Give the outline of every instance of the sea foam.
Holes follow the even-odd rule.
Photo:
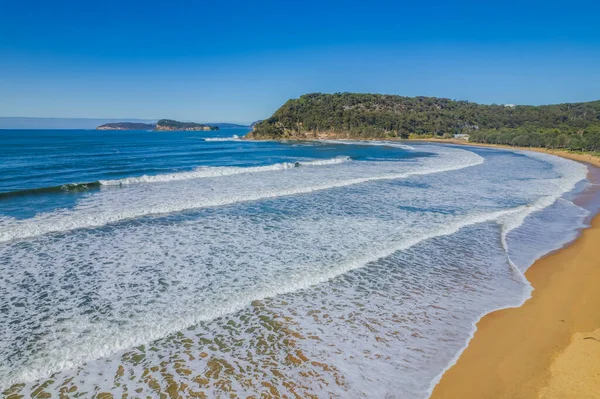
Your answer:
[[[115,186],[144,183],[166,182],[211,177],[227,176],[231,175],[249,173],[255,173],[282,170],[303,166],[333,165],[350,161],[350,157],[344,156],[340,156],[332,159],[305,161],[286,162],[262,166],[244,167],[201,167],[189,172],[181,172],[168,174],[150,175],[146,175],[113,180],[100,180],[99,183],[106,186]]]
[[[4,219],[2,232],[29,232],[24,228],[44,227],[23,239],[0,244],[0,286],[9,302],[0,320],[4,326],[0,341],[15,344],[0,346],[0,386],[39,379],[56,372],[46,388],[58,393],[63,383],[82,392],[108,391],[120,395],[142,389],[141,396],[160,396],[146,381],[150,376],[164,392],[172,380],[195,388],[194,377],[208,381],[202,389],[212,397],[223,396],[223,383],[240,393],[253,394],[270,384],[289,396],[297,383],[305,394],[383,397],[396,393],[408,398],[425,398],[430,381],[454,358],[471,331],[472,324],[485,310],[517,304],[528,294],[518,261],[511,267],[499,239],[511,250],[511,238],[585,175],[585,167],[554,159],[504,153],[487,157],[466,150],[420,145],[418,149],[434,155],[407,162],[344,162],[321,168],[301,168],[173,181],[166,184],[134,184],[118,190],[102,190],[81,200],[75,208],[53,212],[24,221]],[[169,378],[149,368],[164,361],[192,372],[173,372]],[[230,366],[244,373],[203,374],[209,360],[228,371]],[[35,390],[36,383],[27,383],[20,392],[26,396]]]
[[[110,190],[97,193],[81,200],[74,209],[65,209],[39,215],[10,224],[0,232],[0,242],[31,237],[56,232],[63,232],[75,229],[97,227],[129,219],[208,207],[224,206],[242,202],[305,194],[375,181],[404,179],[408,177],[461,169],[483,163],[483,158],[471,152],[454,149],[433,149],[438,157],[425,158],[418,163],[389,162],[384,165],[377,162],[350,163],[345,166],[347,158],[313,161],[307,165],[338,165],[337,169],[318,170],[299,168],[281,163],[269,171],[286,170],[286,174],[262,173],[256,178],[234,176],[246,173],[249,168],[243,168],[243,172],[227,174],[219,168],[218,173],[211,169],[208,174],[218,174],[208,181],[206,172],[198,171],[204,178],[201,182],[197,181],[197,175],[192,179],[186,178],[170,180],[172,184],[156,186],[146,185],[135,187],[131,186],[126,190]],[[266,167],[259,167],[261,172],[265,172],[264,168],[273,168],[272,164]],[[156,178],[173,178],[164,175]],[[181,179],[184,184],[174,184]]]
[[[204,141],[209,141],[207,142],[216,141],[214,142],[223,141],[239,141],[241,140],[239,136],[238,135],[234,135],[230,137],[210,137],[204,138]]]

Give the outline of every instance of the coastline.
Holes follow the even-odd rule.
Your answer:
[[[480,318],[481,317],[483,317],[483,313],[476,313],[478,314],[474,314],[469,318],[468,325],[468,331],[465,331],[469,334],[463,334],[459,335],[459,344],[461,347],[460,351],[456,350],[453,350],[451,356],[454,355],[453,358],[453,362],[457,360],[459,356],[459,352],[463,352],[467,345],[467,339],[465,338],[469,337],[469,341],[472,337],[472,333],[473,335],[475,332],[475,325],[474,321]],[[452,152],[456,151],[457,153],[461,153],[462,152],[463,154],[458,156],[458,159],[462,161],[468,155],[467,151],[457,151],[455,150],[460,147],[451,145],[447,145],[446,149],[450,151],[448,152]],[[561,370],[566,369],[568,370],[570,366],[569,367],[571,357],[568,357],[567,359],[563,361],[560,365],[557,366],[560,370],[555,373],[562,373],[562,371]],[[586,344],[590,342],[589,335],[590,334],[583,334],[581,338],[579,338],[585,346]],[[461,250],[461,252],[457,254],[458,259],[456,263],[461,264],[460,259],[466,259],[464,254]],[[492,151],[487,150],[483,150],[479,151],[476,151],[482,155],[485,153],[489,154],[484,156],[488,157]],[[426,380],[427,385],[432,391],[434,387],[432,382],[430,385],[429,383],[430,380]],[[514,168],[514,165],[517,165],[517,163],[513,164],[509,162],[505,164],[510,168]],[[433,341],[431,346],[429,347],[434,348],[440,344]],[[461,284],[457,284],[451,283],[451,284],[453,288],[460,287],[461,287]],[[522,158],[527,158],[523,156],[518,156],[516,157],[512,157],[517,161]],[[376,367],[372,369],[374,373],[380,373],[381,371],[382,370],[377,371],[378,367]],[[485,175],[486,174],[482,174],[482,181],[489,180]],[[438,373],[438,378],[435,379],[435,383],[437,383],[439,379],[442,375],[442,373]],[[468,148],[464,146],[463,146],[459,148],[474,150],[476,148]],[[438,342],[443,342],[445,337],[441,336]],[[574,348],[576,352],[581,351],[581,347]],[[454,196],[451,196],[446,200],[451,201],[454,199]],[[451,365],[447,362],[443,362],[449,368],[450,366]],[[578,174],[579,178],[583,177],[584,173]],[[109,248],[113,246],[109,245],[105,245],[104,246]],[[600,170],[600,169],[591,168],[589,168],[595,170],[593,171]],[[469,185],[469,183],[470,179],[469,178],[466,184]],[[594,181],[600,181],[600,179],[594,179]],[[52,386],[55,387],[62,382],[58,382],[57,385]],[[506,152],[506,155],[512,155],[508,153],[510,152]],[[595,278],[591,280],[594,281],[598,281]],[[331,158],[331,159],[335,159],[339,158],[339,156],[335,158]],[[521,169],[519,170],[528,170],[525,168]],[[502,192],[500,190],[500,196],[502,196]],[[555,157],[553,162],[557,161]],[[117,377],[115,373],[115,382]],[[454,244],[454,248],[456,248],[456,244]],[[129,376],[129,372],[125,375]],[[427,393],[431,393],[430,389]],[[459,248],[462,245],[458,244]],[[490,310],[489,306],[488,308],[487,307],[488,311]],[[468,173],[467,173],[467,175],[473,175]],[[343,148],[341,151],[345,151]],[[589,190],[590,194],[592,190]],[[495,241],[491,241],[492,244]],[[210,358],[206,360],[208,362]],[[449,244],[452,246],[453,243]],[[403,146],[399,146],[397,147],[401,147]],[[427,198],[423,199],[427,200]],[[463,274],[461,273],[459,272],[459,274]],[[464,330],[461,332],[465,332]],[[585,347],[583,350],[585,351]],[[137,366],[137,364],[133,365]],[[439,371],[440,369],[436,370]],[[417,147],[417,145],[414,146]],[[588,192],[588,190],[585,191]],[[379,340],[376,341],[379,342]],[[364,143],[367,144],[369,143]],[[570,236],[573,237],[575,236]],[[173,363],[176,364],[178,363]]]
[[[532,297],[519,307],[497,310],[483,316],[476,324],[476,331],[457,361],[442,374],[440,379],[433,389],[430,399],[455,398],[521,398],[525,399],[600,398],[600,291],[596,285],[600,278],[600,251],[596,248],[600,238],[600,214],[596,214],[587,228],[570,244],[537,260],[524,274],[533,287]],[[464,142],[457,140],[414,140],[474,146],[526,150],[547,153],[600,167],[600,159],[590,154],[576,154],[565,151],[536,148],[525,148]]]
[[[397,141],[414,142],[428,142],[446,144],[481,147],[498,148],[512,150],[521,150],[545,153],[558,156],[576,161],[590,164],[597,167],[600,167],[600,157],[587,153],[574,153],[564,150],[554,149],[550,149],[539,147],[523,147],[513,146],[494,144],[490,144],[470,142],[465,140],[451,139],[403,139]]]
[[[248,136],[242,136],[240,140],[255,141],[321,141],[325,140],[330,141],[341,140],[364,141],[386,141],[413,142],[434,143],[456,145],[482,147],[496,148],[512,150],[521,150],[545,153],[558,156],[580,162],[587,163],[600,168],[600,157],[587,153],[573,153],[565,150],[555,149],[549,149],[541,147],[525,147],[480,143],[470,142],[465,140],[455,139],[415,138],[417,139],[383,138],[354,138],[350,137],[344,138],[324,136],[318,136],[314,138],[300,138],[272,139],[265,139],[245,138]]]
[[[600,292],[600,250],[596,247],[600,241],[600,212],[589,216],[589,227],[582,229],[578,237],[563,247],[540,258],[526,271],[525,276],[533,288],[532,296],[520,306],[501,309],[485,314],[475,323],[473,334],[453,363],[432,382],[430,399],[495,399],[499,398],[544,399],[563,399],[567,398],[600,399]],[[532,147],[520,147],[469,142],[455,139],[396,139],[402,143],[419,142],[530,151],[551,154],[600,168],[600,157],[592,154]],[[600,169],[591,169],[587,178],[596,184],[600,183]],[[575,202],[586,202],[589,192],[576,198]]]

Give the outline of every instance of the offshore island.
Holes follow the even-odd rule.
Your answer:
[[[125,122],[109,123],[98,126],[95,130],[142,130],[165,131],[210,131],[219,130],[219,127],[214,125],[201,124],[192,122],[183,122],[167,119],[161,119],[156,124],[146,123]]]

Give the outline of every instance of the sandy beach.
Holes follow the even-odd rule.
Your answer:
[[[591,224],[572,244],[539,260],[525,273],[534,288],[531,298],[521,307],[495,311],[483,317],[477,324],[477,331],[456,364],[445,373],[431,395],[433,399],[450,398],[574,398],[583,399],[600,398],[600,292],[598,285],[600,278],[600,216],[596,214]],[[530,150],[552,153],[567,158],[600,166],[599,158],[588,155],[573,154],[565,151],[554,151],[526,148]],[[590,176],[592,180],[597,181],[597,176]],[[457,144],[469,144],[462,142],[453,142]]]

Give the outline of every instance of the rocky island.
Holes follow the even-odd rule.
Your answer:
[[[173,120],[166,119],[162,119],[158,121],[154,130],[161,131],[203,131],[218,130],[220,129],[216,126],[201,124],[190,122],[181,122]]]
[[[120,122],[115,123],[109,123],[101,125],[96,128],[98,130],[154,130],[156,125],[147,123]]]
[[[161,119],[156,124],[138,123],[127,122],[109,123],[96,127],[97,130],[143,130],[166,131],[206,131],[219,130],[218,126],[202,124],[191,122],[183,122],[167,119]]]

